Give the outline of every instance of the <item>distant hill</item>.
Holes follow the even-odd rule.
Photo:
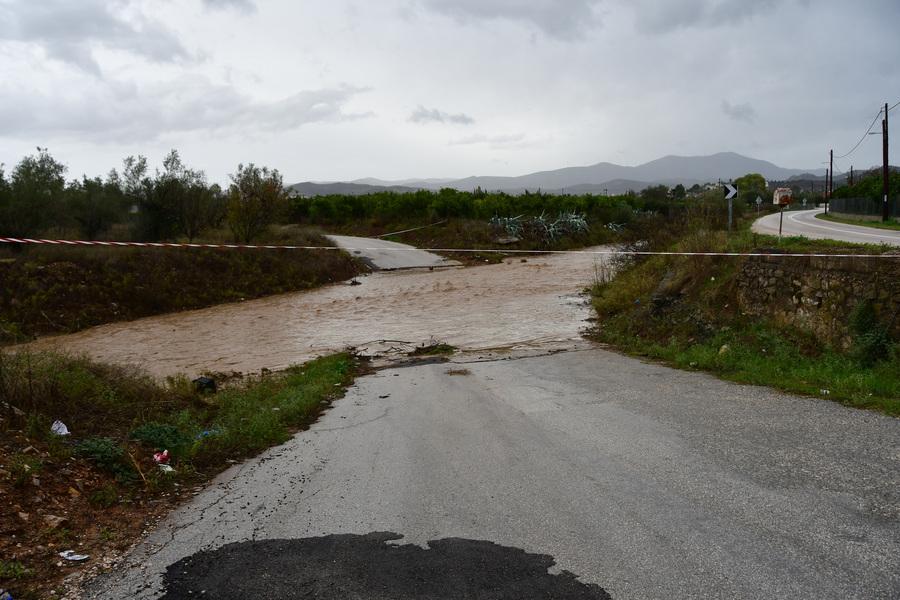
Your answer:
[[[297,184],[291,187],[303,195],[315,195],[315,186],[330,186],[319,189],[345,189],[329,187],[338,185],[350,186],[346,192],[332,191],[319,193],[340,193],[353,194],[390,189],[406,191],[421,189],[438,189],[445,187],[471,191],[479,187],[486,191],[503,191],[514,194],[539,190],[552,193],[593,194],[620,194],[630,190],[639,191],[645,188],[661,184],[672,187],[680,183],[688,187],[700,183],[734,180],[750,173],[759,173],[768,180],[785,181],[793,177],[805,178],[824,176],[824,170],[792,169],[783,168],[766,161],[750,158],[729,151],[707,156],[682,157],[670,155],[632,168],[605,162],[590,166],[565,168],[512,177],[490,176],[476,176],[454,180],[428,179],[394,182],[366,179],[347,184]],[[298,186],[305,186],[301,192]]]
[[[429,189],[422,187],[414,187],[399,185],[377,185],[339,182],[331,183],[321,183],[305,182],[288,186],[288,189],[303,197],[309,197],[333,195],[344,195],[349,196],[370,194],[379,192],[390,191],[399,193],[414,192],[420,189]]]

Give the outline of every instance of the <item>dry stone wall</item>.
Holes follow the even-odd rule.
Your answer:
[[[869,302],[881,322],[888,323],[893,319],[891,333],[894,340],[900,340],[900,276],[900,254],[889,258],[761,256],[749,258],[742,266],[738,276],[743,311],[749,314],[765,315],[779,323],[810,328],[818,338],[844,348],[850,347],[851,341],[848,326],[850,314],[860,303]],[[764,249],[756,252],[768,254],[784,254],[781,250]]]

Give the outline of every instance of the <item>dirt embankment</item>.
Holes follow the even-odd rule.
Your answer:
[[[173,248],[53,248],[35,247],[16,254],[6,254],[0,266],[0,344],[7,345],[50,334],[70,333],[98,325],[300,290],[350,278],[360,273],[364,266],[344,253],[334,250],[264,250]]]

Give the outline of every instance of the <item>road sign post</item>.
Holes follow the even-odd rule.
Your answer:
[[[738,195],[738,187],[731,184],[725,184],[725,197],[729,202],[729,211],[728,228],[729,232],[731,231],[732,221],[732,202],[734,198]]]
[[[761,202],[762,204],[762,199],[759,195],[758,197],[757,195],[756,202],[758,209],[758,215],[759,217]]]
[[[779,246],[781,241],[782,235],[783,213],[785,205],[790,205],[793,200],[793,191],[789,188],[777,188],[773,195],[773,202],[781,206],[781,212],[779,226]]]

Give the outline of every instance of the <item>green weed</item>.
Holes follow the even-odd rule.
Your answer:
[[[126,457],[126,451],[124,447],[113,440],[105,437],[91,437],[81,442],[77,449],[78,453],[94,460],[98,466],[108,471],[124,482],[130,482],[135,480],[136,476],[134,469]]]
[[[99,489],[91,491],[87,496],[87,499],[90,504],[96,507],[103,508],[108,508],[117,502],[118,492],[115,486],[111,485],[107,485]]]
[[[34,570],[26,567],[22,562],[0,562],[0,580],[8,580],[12,579],[16,580],[20,580],[30,575]]]

